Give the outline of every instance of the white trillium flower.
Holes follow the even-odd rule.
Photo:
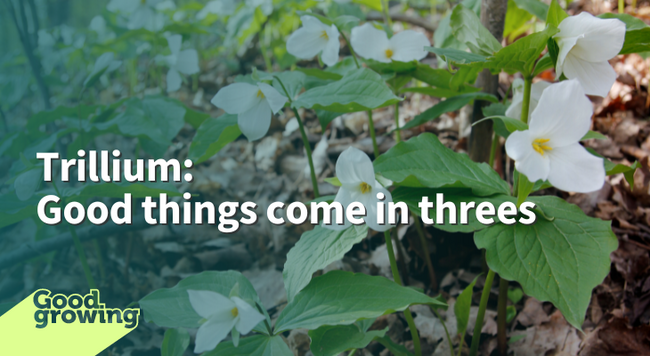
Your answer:
[[[529,129],[524,131],[516,131],[510,134],[505,145],[507,153],[515,162],[515,167],[532,182],[539,180],[548,180],[552,185],[561,190],[585,193],[598,190],[603,186],[606,174],[603,159],[590,154],[579,142],[589,130],[593,113],[592,103],[585,95],[580,83],[575,79],[553,84],[543,91],[537,107],[533,112],[529,121]]]
[[[512,103],[505,112],[505,116],[517,119],[521,119],[521,115],[524,92],[524,81],[518,78],[514,80],[512,85],[513,95]],[[528,116],[528,118],[537,106],[543,91],[553,83],[542,81],[538,81],[540,82],[533,83],[531,87],[531,92]]]
[[[255,85],[247,83],[235,83],[222,88],[210,102],[230,114],[237,114],[239,128],[249,141],[254,141],[263,137],[267,132],[270,126],[272,115],[278,112],[287,103],[287,98],[279,93],[276,89],[265,83],[259,83]]]
[[[291,34],[287,41],[287,51],[294,56],[300,59],[311,59],[320,53],[323,63],[330,67],[338,63],[340,46],[339,37],[339,32],[334,24],[328,26],[324,24],[315,17],[306,15],[301,17],[303,27]]]
[[[124,15],[128,15],[127,29],[133,30],[143,28],[155,32],[161,30],[164,25],[164,15],[158,12],[156,6],[164,0],[111,0],[107,6],[107,9],[112,12],[118,12]]]
[[[381,62],[388,63],[392,60],[396,61],[407,62],[415,60],[420,60],[426,57],[428,53],[423,49],[431,44],[428,39],[424,34],[411,30],[406,30],[396,34],[389,40],[385,32],[374,27],[371,23],[368,22],[363,25],[353,28],[351,32],[351,44],[356,53],[360,56],[367,59],[372,59]]]
[[[171,50],[171,55],[163,57],[164,61],[170,68],[167,74],[167,92],[174,92],[181,88],[182,81],[180,73],[188,75],[194,74],[199,72],[199,65],[198,54],[196,50],[192,49],[181,50],[182,42],[182,35],[174,35],[167,38],[170,50]]]
[[[190,303],[197,314],[207,320],[199,328],[197,333],[194,352],[198,354],[204,352],[212,350],[223,340],[234,327],[241,335],[247,334],[258,324],[266,318],[245,301],[235,296],[229,298],[213,291],[197,290],[188,290]]]
[[[333,201],[340,203],[345,210],[350,203],[357,202],[363,204],[366,210],[365,222],[371,229],[381,232],[389,230],[392,226],[388,224],[380,225],[377,222],[377,214],[378,216],[377,203],[381,201],[377,198],[377,193],[383,193],[385,199],[381,200],[384,204],[384,212],[385,222],[387,222],[387,204],[392,201],[392,194],[376,180],[373,165],[370,159],[365,153],[358,149],[353,147],[348,147],[339,157],[336,164],[336,175],[342,185]],[[345,217],[345,225],[337,225],[334,219],[332,219],[332,225],[322,225],[326,228],[334,230],[343,230],[352,225]]]
[[[214,14],[223,16],[227,16],[231,15],[235,12],[236,8],[236,4],[234,0],[214,0],[209,2],[197,13],[196,17],[198,20],[202,20],[206,18],[210,14]]]
[[[616,73],[608,61],[619,53],[624,43],[626,26],[623,22],[617,19],[599,19],[586,12],[582,12],[578,15],[565,18],[558,26],[560,32],[553,36],[558,45],[559,49],[556,67],[558,77],[563,74],[570,79],[577,79],[583,87],[585,94],[606,97],[616,79]]]

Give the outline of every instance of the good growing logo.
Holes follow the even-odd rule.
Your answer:
[[[100,291],[93,289],[83,297],[79,294],[72,294],[68,296],[61,294],[56,294],[52,296],[50,291],[46,289],[40,289],[33,294],[33,302],[37,309],[33,316],[36,323],[36,328],[41,329],[46,328],[49,323],[54,324],[62,322],[66,324],[79,323],[83,324],[106,323],[124,323],[124,327],[130,329],[137,327],[138,323],[139,309],[135,308],[116,309],[106,308],[104,304],[100,302]]]

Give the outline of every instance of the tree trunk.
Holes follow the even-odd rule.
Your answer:
[[[481,22],[500,43],[502,39],[507,8],[507,0],[482,0],[481,7]],[[469,155],[472,160],[478,162],[488,162],[489,158],[493,132],[491,121],[487,121],[472,127],[469,142]],[[497,95],[498,87],[498,75],[491,75],[490,70],[485,70],[478,75],[476,86],[482,88],[482,91],[490,94]],[[482,111],[483,107],[489,105],[488,101],[476,100],[474,104],[472,119],[472,123],[480,120],[484,117]]]

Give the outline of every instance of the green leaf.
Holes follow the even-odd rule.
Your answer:
[[[344,76],[341,80],[322,86],[310,89],[304,93],[293,102],[292,106],[296,108],[311,108],[343,113],[366,111],[394,104],[402,100],[394,95],[382,79],[380,75],[366,68],[360,68],[352,71]]]
[[[182,356],[189,345],[190,341],[190,337],[188,332],[184,329],[167,329],[165,332],[163,342],[161,348],[161,356]]]
[[[324,325],[345,325],[354,323],[357,319],[368,318],[375,318],[384,314],[403,310],[412,304],[428,304],[438,307],[447,306],[438,300],[427,296],[410,288],[401,286],[381,276],[371,276],[361,273],[357,274],[341,271],[331,271],[319,277],[314,278],[309,285],[297,294],[292,302],[288,304],[278,317],[274,331],[278,333],[291,329],[302,328],[312,330]]]
[[[334,23],[339,30],[346,31],[350,31],[351,29],[359,24],[360,20],[358,17],[354,16],[347,15],[343,15],[334,19]]]
[[[366,6],[370,9],[381,12],[383,8],[383,5],[382,0],[353,0],[353,3],[355,3]]]
[[[500,43],[494,37],[481,23],[480,19],[475,12],[459,4],[454,9],[450,18],[450,23],[454,37],[466,45],[474,53],[489,56],[499,51],[502,47]]]
[[[642,168],[641,164],[636,160],[631,166],[629,166],[622,164],[616,164],[605,158],[601,155],[591,148],[586,148],[590,153],[598,157],[603,158],[604,162],[605,169],[608,176],[623,173],[626,180],[631,187],[635,186],[634,185],[634,174],[637,168]]]
[[[319,225],[310,231],[303,233],[300,239],[287,255],[287,260],[284,267],[283,274],[284,282],[288,301],[291,302],[298,293],[308,284],[314,272],[326,267],[333,262],[340,260],[354,245],[358,243],[366,237],[368,232],[367,224],[359,226],[352,226],[346,230],[340,231],[331,230]]]
[[[530,75],[533,71],[533,66],[538,59],[541,53],[546,47],[548,40],[559,31],[556,27],[549,26],[543,31],[532,34],[520,39],[508,46],[503,48],[496,53],[490,63],[490,67],[499,70],[503,70],[511,74],[520,72],[525,76]]]
[[[327,177],[329,178],[324,178],[324,181],[331,184],[332,185],[337,186],[339,187],[343,185],[337,177]]]
[[[188,157],[196,164],[206,161],[213,156],[229,143],[237,139],[241,134],[237,121],[237,115],[225,114],[217,118],[210,118],[204,121],[197,130],[189,149]]]
[[[509,300],[514,304],[516,304],[520,302],[523,297],[523,293],[522,289],[518,288],[509,288],[507,293],[508,297]]]
[[[185,105],[186,112],[184,117],[184,121],[190,124],[195,129],[199,128],[202,123],[209,118],[210,118],[210,115],[206,113],[191,109],[186,106]]]
[[[548,5],[538,0],[514,0],[515,4],[520,8],[524,10],[535,16],[542,21],[546,21],[549,9]]]
[[[323,131],[325,131],[331,121],[344,114],[342,113],[323,110],[315,110],[315,113],[318,119],[320,124]]]
[[[552,0],[548,11],[546,20],[546,24],[557,28],[562,21],[569,16],[559,4],[557,0]]]
[[[29,200],[34,194],[34,193],[39,187],[41,183],[43,174],[43,166],[38,166],[19,175],[14,181],[14,187],[16,195],[21,201]]]
[[[353,324],[349,325],[327,326],[322,326],[318,329],[309,331],[309,335],[311,339],[310,349],[315,356],[336,356],[345,351],[355,349],[363,349],[376,338],[384,336],[388,330],[388,327],[382,330],[371,331],[367,332],[361,330],[359,326]]]
[[[381,338],[377,338],[377,342],[378,342],[388,349],[394,356],[413,356],[413,354],[409,351],[402,345],[396,343],[391,340],[390,337],[385,336]]]
[[[308,76],[314,77],[319,79],[328,80],[339,80],[344,76],[338,73],[330,72],[314,68],[303,68],[299,67],[295,69],[301,72]]]
[[[519,173],[516,170],[514,174],[518,174],[517,191],[517,206],[520,206],[528,197],[533,190],[535,186],[535,182],[530,182],[527,176]]]
[[[512,0],[508,0],[507,7],[503,36],[505,38],[510,42],[514,41],[514,40],[527,32],[534,25],[532,20],[534,16],[527,11],[521,8]]]
[[[535,77],[539,75],[543,72],[549,69],[554,67],[554,62],[549,51],[546,54],[539,59],[535,65],[535,68],[533,73],[532,76]],[[557,46],[553,39],[549,39],[549,42],[551,42]],[[548,41],[547,44],[548,46]]]
[[[312,12],[299,10],[300,11],[296,11],[297,16],[311,16],[317,18],[319,21],[328,26],[334,23],[333,22],[333,21],[327,17],[317,14]]]
[[[607,139],[607,136],[595,131],[589,130],[587,134],[583,137],[582,136],[581,141],[583,141],[589,139]]]
[[[403,186],[416,187],[442,188],[447,187],[470,188],[476,196],[485,196],[499,193],[508,195],[510,191],[507,183],[501,179],[497,173],[485,163],[475,163],[465,154],[457,153],[443,145],[436,136],[429,133],[424,133],[405,142],[401,142],[379,157],[374,163],[375,172]]]
[[[630,31],[642,29],[649,27],[645,22],[638,18],[628,14],[614,13],[604,13],[597,16],[598,18],[607,19],[612,19],[612,18],[620,20],[626,24],[626,31]]]
[[[476,54],[472,53],[451,48],[424,47],[424,49],[430,52],[434,53],[438,56],[442,57],[445,62],[450,62],[461,65],[474,64],[482,65],[488,62],[488,57],[480,54]]]
[[[463,291],[458,297],[454,306],[454,312],[456,317],[457,325],[457,333],[462,335],[466,332],[468,323],[469,321],[473,290],[474,287],[478,278],[478,275]]]
[[[202,356],[293,356],[293,352],[289,348],[280,336],[255,335],[247,338],[240,339],[239,344],[236,348],[233,344],[232,341],[222,342],[212,351],[202,354]]]
[[[471,126],[473,126],[487,120],[491,120],[500,127],[504,128],[506,132],[500,132],[501,130],[497,131],[496,127],[495,130],[501,137],[508,138],[509,134],[515,131],[521,131],[528,130],[528,125],[520,120],[511,118],[504,116],[496,115],[498,116],[490,116],[480,120],[476,122]]]
[[[506,313],[506,322],[509,323],[514,319],[517,314],[516,308],[514,306],[510,305],[511,306],[507,306]]]
[[[505,194],[497,194],[484,197],[480,197],[473,195],[470,189],[464,188],[450,188],[438,189],[418,188],[398,187],[392,193],[394,202],[403,201],[409,206],[410,210],[420,216],[421,210],[418,205],[422,200],[424,196],[429,197],[429,201],[434,203],[434,208],[429,209],[429,218],[437,220],[435,207],[436,195],[438,192],[444,194],[444,201],[454,203],[457,209],[456,215],[458,224],[454,225],[450,224],[450,213],[448,208],[444,210],[443,225],[437,222],[433,226],[438,229],[449,232],[473,232],[481,230],[487,227],[476,219],[476,215],[475,210],[470,210],[468,214],[468,224],[460,224],[460,207],[463,202],[467,203],[474,202],[477,206],[483,202],[489,202],[497,208],[501,204],[508,201],[515,203],[515,198]],[[496,222],[500,221],[496,215],[492,217]]]
[[[241,298],[249,302],[262,305],[255,290],[247,278],[237,271],[206,271],[183,279],[175,286],[171,288],[164,288],[156,290],[146,296],[139,301],[140,308],[143,310],[145,321],[154,322],[157,326],[174,328],[178,327],[187,328],[198,328],[202,319],[194,310],[189,301],[188,290],[203,290],[212,291],[227,296],[235,285],[239,283],[239,293]],[[267,332],[262,321],[255,330],[261,332]],[[243,343],[244,339],[240,343],[240,348]]]
[[[401,129],[403,130],[415,127],[437,118],[443,114],[448,112],[452,112],[460,109],[474,100],[484,100],[493,102],[497,102],[499,100],[493,95],[481,92],[476,92],[474,93],[470,93],[454,96],[440,102],[418,115],[412,120],[406,123]]]
[[[623,47],[619,53],[620,54],[640,53],[650,51],[650,26],[645,28],[631,31],[627,31],[625,37],[625,41]]]
[[[485,249],[488,266],[503,278],[519,282],[526,294],[534,297],[541,301],[550,301],[559,309],[570,324],[580,330],[591,296],[592,289],[601,283],[610,271],[610,253],[617,248],[618,242],[610,227],[611,222],[589,217],[584,214],[580,208],[557,197],[546,196],[528,198],[547,214],[554,217],[553,221],[538,219],[535,224],[527,226],[520,224],[509,226],[498,224],[476,233],[474,239],[478,248]]]
[[[299,71],[287,71],[285,72],[277,73],[273,73],[273,85],[276,90],[284,96],[285,92],[281,85],[279,84],[278,79],[280,80],[288,92],[289,95],[292,100],[295,99],[302,89],[306,78],[305,74]]]

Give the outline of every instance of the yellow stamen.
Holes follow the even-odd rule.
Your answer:
[[[233,317],[237,317],[238,315],[238,311],[237,307],[234,307],[231,311],[231,313]]]
[[[394,53],[393,52],[391,49],[386,49],[385,52],[386,57],[390,59],[391,59]]]
[[[258,90],[257,95],[258,98],[260,98],[264,99],[265,97],[265,96],[261,90]]]
[[[320,37],[325,39],[328,40],[329,38],[329,37],[326,31],[322,31],[321,35]]]
[[[550,141],[550,139],[537,139],[533,141],[532,145],[533,149],[541,155],[544,156],[545,151],[549,151],[553,148],[548,146],[543,144],[546,143]]]
[[[368,184],[364,182],[362,182],[359,186],[362,194],[365,194],[371,191],[372,189],[372,187]]]

